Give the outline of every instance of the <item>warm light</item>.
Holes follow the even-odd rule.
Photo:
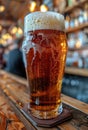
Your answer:
[[[40,7],[40,11],[43,12],[44,12],[48,11],[48,7],[45,5],[41,5]]]
[[[78,48],[82,47],[81,46],[81,43],[79,39],[76,43],[75,47]]]
[[[2,26],[0,24],[0,32],[2,30]]]
[[[12,36],[8,33],[2,35],[2,39],[5,40],[12,39]]]
[[[0,44],[5,44],[6,42],[7,41],[1,38],[0,39]]]
[[[5,9],[6,8],[2,5],[0,5],[0,12],[3,12]]]
[[[29,8],[30,12],[33,12],[35,9],[36,5],[37,5],[35,1],[32,1]]]
[[[17,27],[13,27],[11,31],[12,34],[16,34],[17,30]]]
[[[18,28],[17,33],[21,35],[23,34],[23,30],[19,27]]]

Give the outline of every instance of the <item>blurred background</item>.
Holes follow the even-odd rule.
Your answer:
[[[65,74],[63,80],[63,88],[62,92],[67,95],[71,96],[87,103],[88,103],[88,52],[88,0],[0,0],[0,69],[4,69],[4,70],[18,75],[26,78],[25,73],[22,76],[24,69],[24,63],[22,63],[21,44],[22,46],[23,38],[24,18],[24,16],[28,14],[29,13],[36,11],[48,11],[46,10],[58,12],[64,15],[65,17],[65,27],[67,38],[68,46],[68,50],[66,64]],[[15,69],[14,66],[15,62],[17,61],[19,60],[22,65],[20,72],[16,67]],[[13,63],[13,57],[16,57],[14,61]],[[15,66],[17,65],[17,67],[19,66],[17,63]],[[20,55],[20,57],[17,56]],[[14,53],[15,55],[12,54]]]

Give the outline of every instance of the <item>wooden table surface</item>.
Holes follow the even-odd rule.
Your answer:
[[[29,99],[28,93],[27,82],[26,80],[13,75],[6,72],[0,70],[0,111],[1,115],[5,115],[3,116],[2,116],[4,120],[6,119],[6,125],[5,129],[3,126],[3,122],[1,123],[0,121],[0,130],[88,130],[88,104],[82,102],[67,96],[62,94],[62,101],[65,106],[66,107],[70,110],[72,111],[73,117],[72,119],[65,122],[52,128],[45,128],[36,126],[30,119],[29,121],[26,114],[26,117],[22,110],[23,107],[25,103],[28,103]],[[8,120],[9,122],[9,123],[7,122]],[[5,125],[5,121],[4,122]]]

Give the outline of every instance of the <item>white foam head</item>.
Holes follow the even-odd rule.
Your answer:
[[[44,29],[48,29],[57,30],[64,31],[65,30],[64,21],[64,16],[60,14],[55,12],[48,11],[46,12],[37,12],[31,13],[26,16],[24,20],[24,33],[28,32],[29,31],[39,30]]]

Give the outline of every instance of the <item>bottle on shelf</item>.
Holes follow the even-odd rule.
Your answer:
[[[84,14],[83,12],[84,18],[84,22],[88,22],[88,3],[85,3],[84,8]]]

